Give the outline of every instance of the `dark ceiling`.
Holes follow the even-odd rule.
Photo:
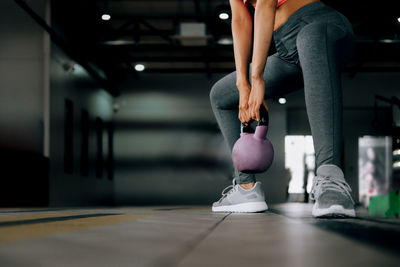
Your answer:
[[[145,72],[200,72],[210,74],[218,72],[226,72],[234,70],[233,49],[231,44],[224,44],[220,41],[231,38],[230,21],[218,19],[219,12],[224,9],[229,13],[229,1],[197,0],[79,0],[56,0],[51,2],[52,10],[52,28],[56,34],[66,41],[66,45],[86,60],[100,67],[105,73],[110,81],[117,83],[122,80],[128,75],[138,75],[134,69],[134,64],[141,63],[146,67]],[[360,71],[400,71],[400,24],[397,20],[400,16],[400,10],[395,4],[399,1],[365,1],[355,0],[351,1],[325,0],[324,3],[336,9],[345,15],[352,22],[357,39],[357,52],[347,70],[354,75]],[[206,36],[191,39],[195,44],[191,46],[184,45],[179,35],[180,24],[186,22],[206,23]],[[103,13],[111,14],[110,21],[102,21],[101,17]]]

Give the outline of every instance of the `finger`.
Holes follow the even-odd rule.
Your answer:
[[[248,124],[247,125],[247,120],[245,116],[243,116],[241,121],[242,123],[243,124],[247,126]]]
[[[239,119],[243,124],[244,122],[244,118],[242,113],[240,113],[239,115]]]
[[[249,108],[247,115],[249,120],[253,119],[253,113],[252,108]]]
[[[250,119],[255,120],[256,120],[256,116],[255,112],[251,112],[250,117]]]
[[[246,125],[247,121],[247,117],[245,113],[243,113],[241,118],[241,122]]]
[[[251,119],[250,114],[251,113],[247,112],[244,117],[244,119],[246,123],[247,126],[248,124],[248,123]]]
[[[253,112],[251,108],[249,108],[247,114],[247,116],[250,120],[252,118]]]
[[[255,120],[258,121],[259,121],[258,116],[259,118],[258,110],[256,109],[254,109],[253,114]]]
[[[241,112],[240,115],[239,119],[241,122],[242,123],[247,126],[247,121],[245,112]]]
[[[254,120],[258,120],[258,117],[257,110],[256,106],[253,106],[252,112],[252,116]]]

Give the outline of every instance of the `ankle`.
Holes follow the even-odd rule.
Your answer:
[[[243,184],[239,184],[241,187],[247,190],[252,189],[254,187],[255,183],[256,182],[250,182],[252,183]]]

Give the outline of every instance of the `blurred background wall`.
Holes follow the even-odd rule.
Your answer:
[[[44,41],[45,35],[42,29],[12,1],[1,1],[0,6],[0,144],[1,150],[0,157],[1,167],[0,182],[0,201],[3,205],[12,204],[27,204],[26,198],[30,198],[33,204],[47,204],[48,198],[48,159],[44,155],[44,110],[45,78],[44,70],[45,60]],[[45,1],[38,0],[31,3],[40,16],[45,16]],[[35,177],[30,177],[31,173],[35,173]]]
[[[50,75],[50,170],[50,188],[49,195],[50,205],[91,205],[96,204],[109,205],[113,203],[113,164],[108,155],[113,152],[109,147],[110,138],[113,138],[113,97],[93,80],[84,68],[69,58],[53,44],[51,48]]]
[[[0,1],[0,131],[1,166],[0,205],[66,205],[113,204],[113,167],[108,168],[108,138],[112,124],[112,109],[113,97],[106,91],[88,74],[86,70],[51,41],[48,34],[20,7],[13,1]],[[26,2],[36,14],[50,25],[57,25],[57,16],[51,21],[50,1],[35,0]],[[65,159],[70,155],[71,160],[66,168]]]

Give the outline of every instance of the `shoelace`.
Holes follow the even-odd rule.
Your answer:
[[[316,176],[311,190],[310,198],[313,200],[317,199],[320,195],[328,189],[332,189],[336,191],[343,192],[347,195],[354,205],[354,202],[350,194],[351,190],[350,186],[343,180],[334,177],[326,176]]]
[[[230,185],[223,190],[221,194],[222,196],[219,201],[220,202],[226,197],[230,194],[236,190],[236,178],[233,178],[232,183],[232,185]]]

